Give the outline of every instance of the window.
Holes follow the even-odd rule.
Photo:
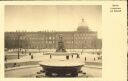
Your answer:
[[[51,37],[48,38],[51,40]]]

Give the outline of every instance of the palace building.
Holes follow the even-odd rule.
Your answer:
[[[46,31],[30,32],[24,32],[26,31],[20,32],[5,32],[5,48],[12,49],[20,48],[29,49],[53,49],[57,48],[58,40],[58,36],[61,34],[63,37],[64,44],[66,49],[96,49],[94,48],[99,49],[103,48],[102,47],[102,40],[97,38],[97,32],[95,31],[91,31],[85,23],[83,18],[82,21],[79,25],[76,31]]]

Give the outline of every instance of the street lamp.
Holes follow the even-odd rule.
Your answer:
[[[18,59],[20,59],[20,53],[19,55],[20,49],[20,39],[21,35],[19,33],[18,36]]]

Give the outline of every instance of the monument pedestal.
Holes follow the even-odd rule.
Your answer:
[[[72,55],[79,55],[76,53],[67,53],[65,47],[64,49],[64,45],[61,34],[59,37],[58,47],[56,51],[57,52],[51,53],[49,53],[45,55],[50,55],[50,59],[46,61],[41,62],[39,63],[40,65],[43,69],[45,73],[45,76],[52,77],[52,76],[61,77],[71,76],[72,77],[77,77],[79,72],[80,72],[81,68],[84,64],[85,63],[80,62],[80,59],[79,61],[75,59],[76,60],[70,59],[69,60],[69,56]],[[59,59],[55,60],[54,58],[53,60],[53,56],[63,56],[65,57],[66,55],[66,59],[65,60]]]

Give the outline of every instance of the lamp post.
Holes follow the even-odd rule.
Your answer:
[[[20,59],[20,38],[21,36],[18,32],[18,59]]]
[[[20,59],[19,54],[19,49],[20,51],[19,46],[19,42],[20,36],[18,34],[18,59]]]

